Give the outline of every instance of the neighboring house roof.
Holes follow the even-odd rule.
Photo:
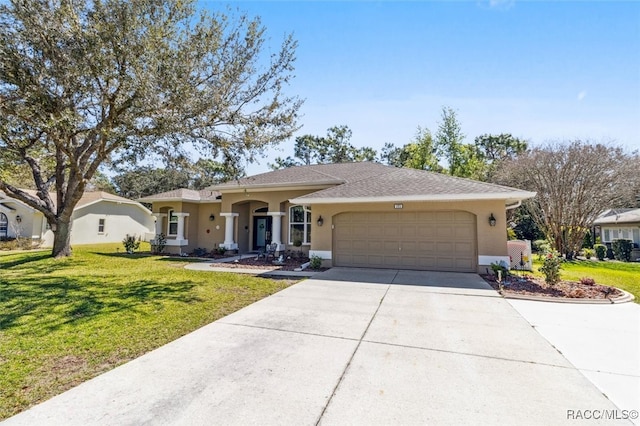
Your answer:
[[[594,222],[594,224],[599,225],[609,224],[632,223],[640,223],[640,209],[610,209],[601,214]]]
[[[164,201],[180,201],[203,202],[214,202],[219,200],[220,193],[211,189],[195,190],[181,188],[179,189],[173,190],[141,198],[137,201],[150,203]]]
[[[84,208],[101,201],[113,202],[123,204],[132,204],[142,209],[151,214],[149,210],[139,203],[135,201],[116,195],[101,191],[93,191],[91,192],[85,192],[75,206],[74,210],[78,210]],[[0,191],[0,196],[4,196],[6,197],[2,202],[10,200],[20,203],[33,210],[34,209],[18,200],[8,197],[4,192]],[[37,191],[29,189],[22,189],[26,192],[35,197],[37,197]],[[50,196],[53,202],[55,208],[57,203],[56,202],[56,193],[49,193]]]

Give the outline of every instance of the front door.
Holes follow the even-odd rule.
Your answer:
[[[253,220],[253,249],[256,250],[262,248],[271,243],[272,237],[271,238],[272,228],[272,217],[268,216],[256,216]]]

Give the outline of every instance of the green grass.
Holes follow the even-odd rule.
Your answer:
[[[576,260],[572,261],[564,262],[560,273],[563,280],[579,281],[580,278],[587,277],[593,278],[597,284],[612,286],[623,289],[635,296],[635,302],[640,304],[640,263],[628,263],[616,261]],[[536,259],[534,262],[535,275],[542,276],[542,273],[537,272],[542,263]]]
[[[77,246],[71,258],[54,260],[44,251],[0,253],[0,419],[6,418],[86,380],[162,345],[290,285],[291,281],[264,279],[240,274],[189,271],[184,269],[187,259],[156,257],[144,254],[124,255],[121,244],[96,246]]]

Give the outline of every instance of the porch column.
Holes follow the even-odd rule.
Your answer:
[[[286,214],[283,212],[268,212],[267,215],[272,217],[272,243],[278,243],[278,251],[281,251],[285,249],[285,245],[282,242],[281,237],[282,231],[281,218]]]
[[[152,215],[155,219],[155,235],[159,235],[159,234],[163,233],[162,226],[163,218],[167,216],[167,214],[163,213],[153,213]]]
[[[176,240],[184,240],[184,218],[190,215],[188,214],[190,213],[173,213],[175,214],[173,215],[178,217],[177,230]]]
[[[220,217],[221,216],[225,217],[225,238],[224,242],[222,246],[229,250],[234,250],[238,248],[237,244],[234,240],[234,218],[240,215],[237,213],[220,213]]]

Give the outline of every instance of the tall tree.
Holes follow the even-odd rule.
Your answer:
[[[377,153],[373,148],[369,147],[357,148],[350,143],[352,132],[346,124],[329,128],[325,137],[309,135],[298,136],[295,141],[294,156],[289,156],[285,158],[278,157],[270,167],[275,170],[288,167],[303,165],[336,163],[370,161],[375,161]]]
[[[240,177],[237,170],[230,166],[213,160],[201,159],[193,163],[186,159],[180,162],[162,167],[144,166],[123,170],[118,174],[114,176],[112,180],[118,194],[124,197],[135,199],[179,188],[199,190],[212,185]]]
[[[580,141],[566,143],[552,143],[522,153],[514,159],[503,162],[496,176],[497,182],[537,192],[537,196],[525,203],[527,210],[540,229],[559,252],[564,253],[569,257],[581,247],[585,234],[598,215],[606,209],[630,203],[634,196],[632,188],[637,188],[639,163],[637,156],[627,154],[620,148]]]
[[[448,167],[449,174],[453,176],[464,176],[465,172],[463,169],[465,161],[464,155],[470,155],[470,151],[464,152],[461,149],[465,136],[462,131],[461,125],[457,118],[456,111],[449,107],[442,107],[441,117],[435,137],[435,141],[436,151],[439,158],[446,160]]]
[[[33,1],[12,1],[0,4],[0,165],[12,161],[29,167],[38,196],[33,196],[13,185],[0,172],[0,189],[43,213],[55,235],[52,254],[57,257],[71,255],[69,241],[72,211],[101,163],[119,159],[137,160],[159,147],[175,148],[191,142],[211,153],[232,157],[246,155],[250,157],[266,147],[289,138],[295,130],[300,100],[283,95],[283,88],[292,77],[296,43],[290,36],[286,38],[278,52],[264,59],[265,29],[257,19],[196,12],[194,1],[153,0]],[[53,187],[56,202],[48,195]]]
[[[508,133],[497,134],[499,135],[485,134],[476,137],[474,141],[476,150],[484,165],[483,175],[481,180],[485,180],[490,181],[500,162],[514,158],[527,150],[528,146],[526,141],[515,137]]]

